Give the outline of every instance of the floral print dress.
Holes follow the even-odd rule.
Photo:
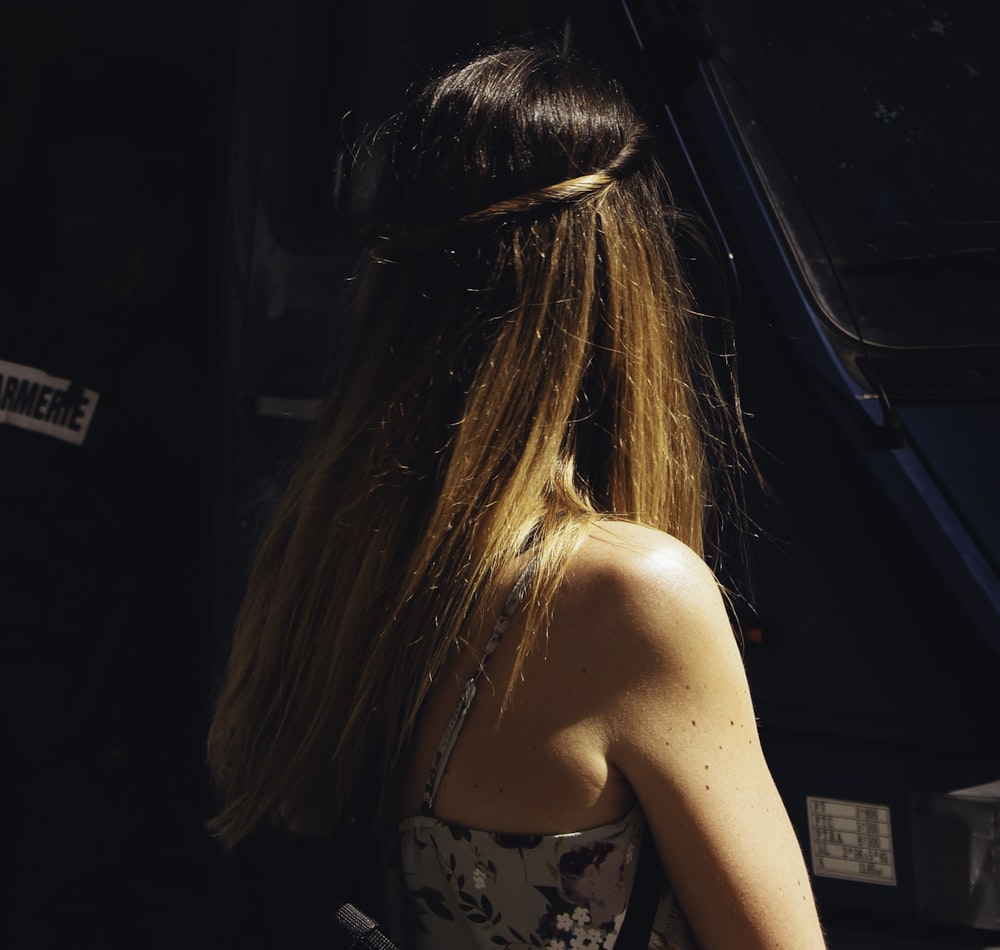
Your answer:
[[[423,815],[403,820],[389,837],[387,910],[394,939],[411,950],[497,950],[504,947],[555,950],[613,950],[626,914],[636,875],[638,853],[644,842],[645,820],[637,806],[618,821],[585,831],[550,835],[514,835],[469,828],[440,820],[433,815],[433,801],[446,763],[475,694],[476,683],[525,592],[531,573],[530,567],[518,581],[489,642],[477,674],[470,679],[438,749],[425,789]],[[695,950],[696,946],[673,894],[665,882],[654,921],[649,950]]]
[[[636,860],[643,841],[644,819],[636,807],[618,822],[581,832],[539,836],[506,835],[462,827],[433,818],[415,817],[400,823],[397,872],[403,888],[400,932],[407,934],[411,950],[472,950],[476,948],[545,948],[549,950],[612,950],[625,917],[635,877]],[[672,893],[665,885],[653,926],[650,949],[691,950],[696,946]]]

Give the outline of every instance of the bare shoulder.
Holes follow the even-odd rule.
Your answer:
[[[717,592],[717,585],[713,574],[702,558],[688,546],[673,536],[644,525],[621,521],[601,521],[593,526],[573,568],[585,570],[595,570],[608,581],[616,581],[625,593],[657,593],[667,595],[674,594],[682,598],[698,593],[700,589]]]
[[[703,654],[708,640],[716,640],[725,653],[736,647],[716,577],[701,557],[678,539],[655,529],[633,523],[608,521],[596,524],[570,564],[566,589],[585,623],[603,641],[628,639],[629,652],[638,666],[647,659],[649,651],[679,656],[691,649]]]
[[[577,666],[600,671],[599,677],[588,682],[585,702],[602,722],[610,758],[625,769],[627,759],[644,739],[661,734],[658,724],[672,731],[677,723],[712,719],[725,723],[741,721],[752,729],[754,720],[743,661],[716,578],[700,556],[676,538],[644,526],[619,521],[597,523],[569,565],[564,591],[553,617],[551,650],[566,669]]]
[[[599,670],[579,704],[589,703],[608,766],[628,784],[644,813],[670,881],[701,946],[809,950],[824,946],[799,846],[763,756],[743,662],[715,577],[699,556],[674,538],[637,525],[607,522],[595,526],[570,565],[566,601],[577,624],[578,665]]]
[[[652,557],[657,559],[665,557],[692,564],[703,564],[702,559],[684,543],[669,534],[648,526],[628,521],[602,520],[591,527],[586,548],[599,559],[618,561],[634,561]]]

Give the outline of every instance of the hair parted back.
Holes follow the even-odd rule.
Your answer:
[[[470,613],[530,543],[539,564],[527,606],[528,627],[507,692],[515,688],[524,657],[546,630],[546,610],[573,549],[601,516],[632,520],[666,530],[700,552],[706,476],[700,395],[712,387],[672,236],[674,213],[644,125],[617,86],[586,64],[549,50],[516,48],[489,53],[429,84],[397,119],[367,234],[368,250],[359,279],[357,350],[348,380],[331,398],[258,552],[238,622],[209,740],[209,759],[225,801],[213,829],[232,844],[263,821],[335,822],[370,752],[382,749],[378,772],[388,777],[400,763],[423,701],[454,645],[462,641]]]

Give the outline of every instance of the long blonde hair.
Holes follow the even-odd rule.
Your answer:
[[[666,530],[700,551],[706,476],[699,392],[713,385],[674,246],[674,213],[645,128],[617,86],[584,64],[543,49],[509,49],[489,54],[432,82],[400,116],[378,192],[357,303],[358,339],[349,380],[329,398],[312,440],[260,546],[242,606],[209,740],[209,760],[225,802],[212,827],[228,844],[238,841],[263,820],[331,826],[365,763],[374,754],[378,775],[389,778],[401,762],[425,697],[476,606],[530,544],[540,565],[527,606],[528,626],[507,693],[516,688],[522,661],[545,628],[545,612],[573,550],[591,523],[602,517],[630,519]]]

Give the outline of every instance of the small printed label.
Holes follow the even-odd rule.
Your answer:
[[[84,441],[99,398],[98,393],[70,380],[51,376],[37,368],[0,360],[0,422],[53,437],[79,446]]]
[[[896,882],[889,806],[812,797],[807,797],[808,821],[813,873],[817,876],[847,879],[861,882],[895,886]]]

